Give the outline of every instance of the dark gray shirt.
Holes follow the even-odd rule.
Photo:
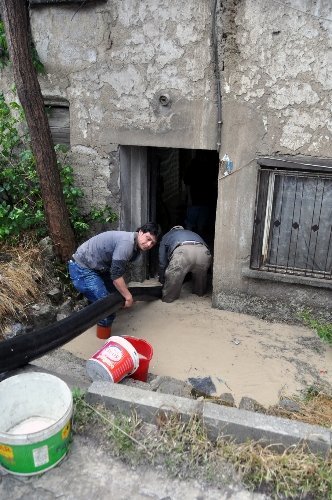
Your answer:
[[[203,239],[196,233],[192,231],[184,229],[180,229],[172,228],[169,232],[164,235],[161,241],[159,249],[159,279],[162,283],[164,276],[165,270],[168,264],[172,254],[176,247],[178,247],[182,243],[186,241],[191,241],[201,243],[206,245]]]
[[[111,279],[114,280],[124,275],[128,262],[135,260],[139,256],[140,252],[136,245],[137,232],[112,231],[108,231],[99,234],[91,238],[78,247],[76,251],[73,255],[74,259],[80,266],[98,271],[105,271],[110,270]]]

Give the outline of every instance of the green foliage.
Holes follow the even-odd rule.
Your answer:
[[[1,69],[8,65],[10,62],[8,47],[3,21],[0,18],[0,69]],[[38,74],[44,74],[45,70],[44,66],[40,60],[39,56],[33,42],[30,42],[30,48],[31,52],[32,62]]]
[[[133,416],[129,417],[125,415],[118,414],[113,417],[113,421],[109,429],[108,434],[108,438],[111,439],[112,443],[114,447],[114,451],[121,456],[126,453],[129,453],[135,449],[135,441],[133,441],[132,437],[138,424],[137,419]]]
[[[29,136],[19,132],[25,128],[24,115],[21,107],[15,102],[7,104],[2,94],[0,94],[0,241],[7,239],[17,241],[20,235],[26,231],[34,231],[39,238],[47,235],[47,229],[39,180],[36,169],[35,159],[30,147]],[[79,239],[85,235],[93,222],[107,223],[115,221],[117,217],[110,207],[99,209],[92,207],[89,214],[82,215],[79,208],[79,202],[83,195],[83,191],[75,186],[72,166],[67,163],[66,150],[63,146],[55,146],[65,202],[68,209],[70,219],[75,235]]]
[[[117,215],[112,211],[111,207],[107,206],[103,208],[100,208],[102,209],[92,207],[89,216],[91,221],[100,222],[104,222],[108,223],[115,222],[117,219]]]
[[[6,66],[9,62],[9,55],[6,37],[5,34],[4,26],[3,21],[0,20],[0,69]]]
[[[46,73],[45,68],[39,57],[38,53],[33,43],[31,43],[31,52],[32,62],[34,66],[37,73],[38,74],[44,74]]]
[[[73,400],[73,428],[74,432],[78,432],[82,430],[88,423],[91,424],[96,420],[96,416],[94,412],[90,407],[86,405],[85,400],[85,393],[79,388],[73,388],[72,392]]]
[[[316,331],[319,337],[326,342],[332,344],[332,323],[323,322],[315,318],[310,310],[303,310],[299,315],[302,320],[303,320],[304,324]]]

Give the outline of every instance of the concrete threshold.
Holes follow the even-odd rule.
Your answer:
[[[326,456],[331,452],[332,431],[322,427],[277,417],[269,416],[255,412],[228,407],[205,401],[193,400],[178,396],[156,392],[120,384],[114,384],[104,381],[94,381],[88,389],[87,394],[87,401],[94,404],[101,403],[111,410],[116,410],[128,415],[134,410],[143,421],[156,424],[162,415],[178,414],[185,422],[193,415],[201,416],[209,438],[215,441],[219,436],[228,437],[238,443],[244,443],[249,440],[259,441],[262,445],[273,445],[280,449],[305,443],[312,452]]]

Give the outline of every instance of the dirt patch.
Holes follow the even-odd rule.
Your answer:
[[[185,283],[179,300],[169,304],[158,301],[147,303],[137,303],[129,310],[120,310],[113,326],[113,335],[132,335],[146,339],[152,344],[154,352],[149,371],[155,375],[170,376],[183,381],[194,378],[210,377],[215,387],[215,397],[226,392],[233,394],[236,405],[240,403],[241,397],[251,397],[266,407],[277,404],[282,395],[298,395],[312,386],[324,388],[328,393],[332,389],[332,346],[325,343],[310,329],[302,326],[268,322],[248,315],[211,308],[211,295],[200,298],[190,293],[190,283]],[[104,343],[96,337],[95,328],[91,328],[74,340],[65,345],[65,349],[84,359],[89,359]]]
[[[183,287],[180,299],[170,304],[164,303],[159,300],[152,302],[136,302],[131,309],[119,311],[112,329],[113,335],[131,335],[144,338],[152,344],[154,352],[150,365],[150,372],[154,375],[167,376],[182,381],[191,381],[197,379],[208,379],[211,387],[210,395],[218,398],[221,394],[230,393],[238,407],[243,397],[252,398],[267,408],[278,403],[280,397],[298,395],[312,386],[322,388],[327,394],[331,393],[332,381],[332,346],[321,340],[313,330],[307,327],[263,320],[248,314],[212,308],[212,299],[211,294],[201,298],[191,294],[191,284],[187,281]],[[88,359],[103,345],[103,341],[96,337],[95,328],[91,328],[63,347],[82,359]],[[5,277],[5,271],[23,270],[23,264],[27,262],[27,250],[32,261],[36,264],[36,249],[24,249],[15,250],[15,260],[11,251],[10,259],[3,259],[1,267],[1,275]],[[30,271],[34,283],[38,282],[38,293],[51,282],[37,273],[34,265]],[[28,281],[18,275],[15,297],[20,287]],[[26,303],[32,300],[30,296],[22,301],[23,313],[27,312]],[[49,271],[52,260],[50,256],[49,265],[40,267],[47,270],[47,276],[52,275]],[[155,286],[157,282],[149,279],[144,285]],[[136,286],[142,283],[131,283]],[[17,312],[20,318],[22,312]]]

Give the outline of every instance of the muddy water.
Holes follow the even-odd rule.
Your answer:
[[[327,346],[309,328],[267,322],[248,315],[234,313],[211,308],[211,297],[200,298],[190,293],[189,284],[185,284],[180,299],[170,304],[157,301],[149,303],[137,302],[131,309],[119,311],[112,330],[114,335],[131,335],[143,338],[152,344],[154,351],[149,370],[152,374],[169,376],[182,380],[199,377],[211,377],[216,389],[216,395],[227,392],[231,392],[237,405],[243,396],[252,397],[265,406],[276,404],[281,395],[294,395],[306,387],[318,382],[332,385],[332,347]],[[103,345],[103,341],[96,337],[95,328],[92,328],[63,347],[83,359],[88,359]]]

